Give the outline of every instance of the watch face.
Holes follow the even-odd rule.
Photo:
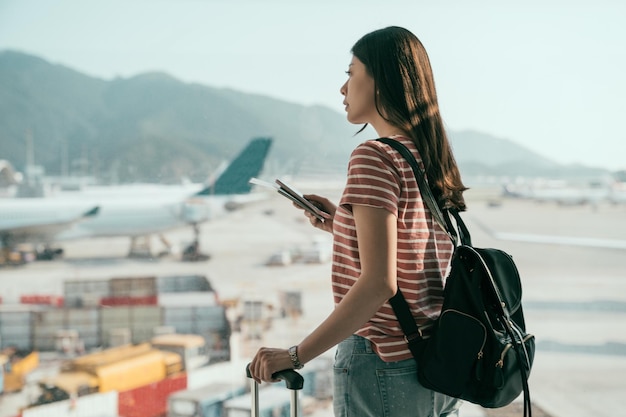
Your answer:
[[[294,367],[294,369],[300,369],[304,366],[300,363],[298,356],[297,355],[297,346],[293,346],[288,349],[288,351],[291,360]]]

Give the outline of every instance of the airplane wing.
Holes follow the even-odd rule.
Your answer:
[[[472,217],[472,221],[491,237],[498,240],[511,241],[529,243],[552,244],[559,245],[609,249],[626,249],[626,240],[569,236],[547,235],[521,233],[499,232],[494,231],[481,222]]]
[[[591,238],[568,236],[544,235],[537,235],[518,233],[497,233],[492,234],[497,239],[502,240],[532,243],[541,243],[561,245],[599,248],[608,249],[626,249],[626,240]]]
[[[19,243],[38,242],[52,240],[56,234],[68,229],[78,222],[97,216],[100,210],[100,206],[96,206],[79,215],[69,215],[64,217],[60,217],[53,214],[46,216],[44,213],[36,218],[27,217],[13,216],[6,216],[0,223],[0,235],[3,242]]]

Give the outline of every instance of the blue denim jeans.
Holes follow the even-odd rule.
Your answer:
[[[370,342],[366,339],[358,336],[351,336],[339,344],[336,352],[334,370],[334,411],[336,417],[456,417],[462,401],[422,387],[417,380],[416,362],[412,359],[395,362],[383,362],[372,349]]]

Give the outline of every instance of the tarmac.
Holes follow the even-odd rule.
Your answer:
[[[623,263],[626,253],[622,250],[496,240],[483,226],[495,232],[626,240],[626,206],[562,206],[515,200],[503,200],[501,205],[493,204],[495,194],[473,191],[468,194],[469,210],[464,216],[476,247],[499,247],[513,256],[520,271],[524,290],[523,303],[528,331],[536,336],[537,349],[529,383],[535,416],[564,417],[612,417],[626,414],[626,275]],[[331,235],[312,229],[302,214],[283,198],[276,196],[267,201],[233,212],[227,217],[204,224],[201,228],[201,248],[212,256],[206,262],[180,262],[176,257],[129,259],[125,257],[129,243],[128,239],[107,239],[64,244],[66,258],[57,261],[32,263],[22,267],[0,269],[0,292],[4,304],[14,302],[22,294],[62,294],[63,280],[178,274],[206,274],[223,300],[256,297],[277,302],[281,290],[301,291],[303,315],[276,321],[260,341],[241,344],[238,355],[247,358],[261,345],[284,346],[296,343],[318,324],[333,308],[330,286],[330,263],[298,263],[269,267],[264,264],[273,255],[282,251],[294,252],[329,243]],[[486,417],[516,415],[504,410],[488,410],[466,403],[461,410],[461,417]],[[183,244],[191,240],[192,230],[180,230],[167,234],[168,241]],[[338,190],[315,190],[303,183],[296,186],[306,192],[315,192],[337,199]],[[332,407],[328,406],[310,414],[315,417],[332,416]]]

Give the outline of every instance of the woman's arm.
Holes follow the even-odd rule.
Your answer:
[[[298,357],[303,364],[318,356],[354,333],[375,314],[378,310],[397,291],[396,270],[397,230],[396,217],[386,209],[354,205],[353,210],[361,264],[361,275],[342,300],[325,320],[308,336],[298,346]],[[269,381],[273,372],[293,367],[287,350],[281,349],[261,348],[251,363],[251,372],[255,379]]]

